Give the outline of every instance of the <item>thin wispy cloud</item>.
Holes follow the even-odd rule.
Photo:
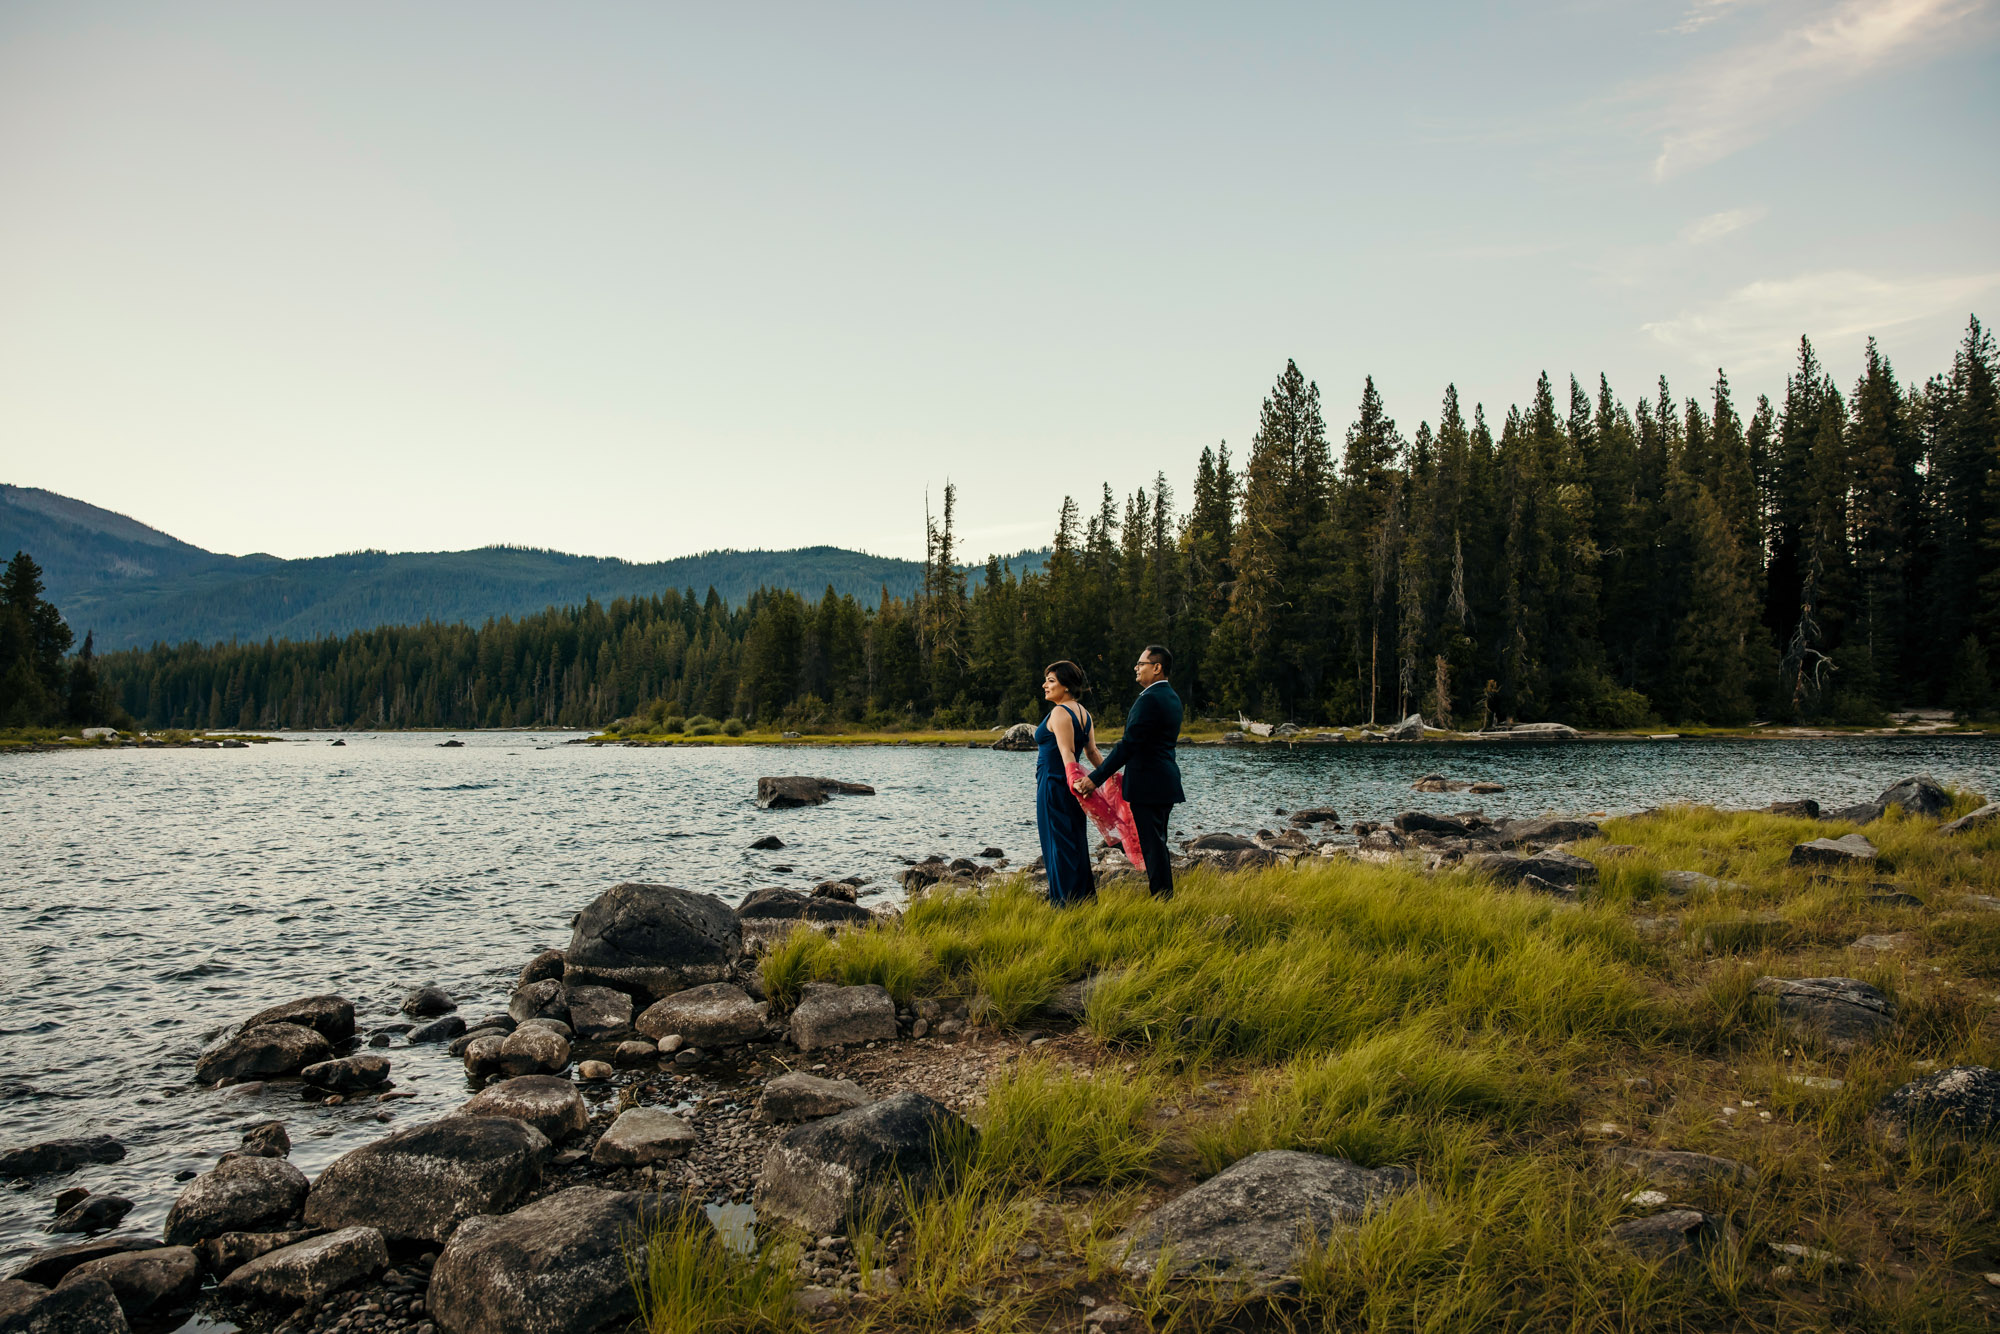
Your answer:
[[[1955,49],[1991,35],[1994,0],[1844,0],[1841,4],[1785,5],[1776,26],[1721,52],[1703,52],[1683,71],[1648,90],[1660,100],[1659,143],[1652,174],[1661,180],[1723,158],[1759,140],[1775,126],[1801,115],[1856,82],[1878,72]],[[1697,3],[1680,30],[1694,31],[1723,16],[1729,4]]]
[[[1763,218],[1767,211],[1763,206],[1755,206],[1718,212],[1696,220],[1682,229],[1678,238],[1685,244],[1691,246],[1705,245],[1742,230]]]
[[[1683,34],[1695,32],[1727,16],[1731,11],[1741,8],[1748,0],[1695,0],[1671,30]]]
[[[1801,333],[1821,342],[1859,339],[1928,317],[1965,314],[1976,300],[2000,286],[2000,272],[1889,279],[1852,270],[1839,270],[1750,283],[1715,301],[1641,327],[1662,345],[1687,355],[1698,364],[1752,370],[1787,360]]]

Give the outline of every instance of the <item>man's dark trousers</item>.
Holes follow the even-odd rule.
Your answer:
[[[1100,788],[1112,774],[1124,770],[1123,792],[1133,814],[1152,894],[1164,898],[1173,893],[1171,855],[1165,838],[1172,806],[1185,800],[1175,752],[1183,716],[1183,703],[1164,678],[1141,692],[1128,713],[1123,736],[1089,778]]]
[[[1141,851],[1147,870],[1150,892],[1156,898],[1171,898],[1174,889],[1171,854],[1167,841],[1168,822],[1172,809],[1172,804],[1130,803]]]

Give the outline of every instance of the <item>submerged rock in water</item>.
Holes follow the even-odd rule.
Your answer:
[[[198,1059],[195,1075],[201,1083],[238,1082],[272,1076],[296,1074],[307,1066],[331,1059],[334,1051],[326,1038],[319,1031],[292,1023],[267,1023],[244,1029],[205,1050]]]
[[[388,1080],[392,1064],[388,1058],[369,1054],[363,1054],[316,1063],[300,1071],[301,1079],[316,1087],[338,1092],[353,1092],[383,1086]]]
[[[113,1137],[101,1135],[55,1139],[34,1145],[0,1151],[0,1178],[21,1179],[48,1174],[64,1173],[89,1163],[113,1163],[123,1159],[127,1150]]]
[[[436,1243],[444,1241],[460,1223],[474,1215],[504,1213],[539,1185],[552,1147],[547,1137],[525,1122],[513,1118],[458,1115],[406,1129],[352,1151],[328,1165],[314,1184],[303,1214],[308,1225],[331,1229],[360,1226],[377,1227],[388,1239]]]
[[[300,998],[269,1007],[252,1015],[239,1026],[245,1030],[268,1024],[293,1024],[313,1029],[332,1042],[342,1042],[356,1033],[354,1004],[337,994],[319,994]]]
[[[1336,1227],[1356,1223],[1370,1205],[1412,1185],[1411,1174],[1401,1168],[1366,1169],[1346,1160],[1301,1151],[1273,1150],[1255,1153],[1142,1218],[1125,1232],[1127,1273],[1149,1276],[1164,1261],[1171,1275],[1228,1278],[1260,1285],[1297,1274],[1301,1247],[1324,1242]]]
[[[108,1195],[89,1195],[63,1212],[48,1226],[47,1231],[57,1233],[99,1232],[108,1230],[118,1225],[135,1205],[132,1200],[120,1196]]]
[[[127,1236],[114,1236],[66,1244],[39,1251],[23,1266],[6,1277],[46,1287],[56,1285],[61,1278],[81,1265],[104,1257],[159,1248],[160,1242],[149,1239]]]
[[[613,887],[579,913],[566,957],[565,980],[572,984],[604,985],[654,1000],[702,983],[723,980],[741,951],[741,933],[734,911],[720,898],[664,885],[625,883]]]
[[[453,1233],[433,1269],[427,1300],[429,1314],[450,1334],[584,1334],[624,1326],[638,1313],[637,1296],[628,1263],[629,1247],[646,1229],[670,1222],[705,1231],[711,1227],[698,1205],[665,1195],[577,1186],[552,1194],[504,1217],[482,1216],[469,1219]]]
[[[433,984],[414,989],[404,997],[400,1007],[402,1013],[413,1018],[432,1018],[455,1011],[458,1007],[456,1001],[441,988]]]
[[[456,1014],[448,1014],[414,1027],[405,1037],[412,1046],[449,1041],[463,1035],[468,1030],[465,1021]]]

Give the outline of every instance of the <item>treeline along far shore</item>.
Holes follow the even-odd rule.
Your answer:
[[[1021,575],[992,558],[979,579],[961,565],[951,489],[928,527],[926,577],[916,595],[875,600],[765,589],[736,606],[689,591],[550,610],[515,620],[386,628],[305,642],[162,646],[98,658],[104,698],[149,726],[261,727],[598,725],[617,718],[736,717],[756,726],[989,726],[1036,717],[1040,666],[1058,656],[1078,660],[1098,684],[1100,709],[1122,708],[1133,653],[1154,640],[1174,650],[1176,683],[1197,713],[1336,724],[1422,714],[1447,727],[1551,719],[1600,726],[1790,719],[1866,721],[1892,705],[1941,705],[1975,716],[1993,703],[1988,651],[2000,640],[2000,402],[1994,337],[1973,318],[1949,368],[1920,381],[1901,378],[1870,339],[1861,376],[1843,392],[1803,339],[1781,395],[1739,404],[1726,376],[1684,397],[1665,381],[1630,405],[1609,384],[1541,381],[1497,423],[1448,387],[1434,416],[1405,431],[1368,380],[1336,458],[1317,386],[1289,363],[1265,399],[1241,467],[1226,445],[1203,452],[1185,510],[1161,476],[1123,497],[1107,486],[1092,509],[1064,500],[1046,569]]]

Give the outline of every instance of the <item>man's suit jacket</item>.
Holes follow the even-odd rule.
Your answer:
[[[1185,802],[1176,755],[1176,748],[1184,713],[1183,702],[1167,681],[1161,681],[1141,692],[1128,713],[1123,736],[1089,778],[1098,786],[1122,768],[1125,774],[1123,791],[1128,803],[1162,805]]]

